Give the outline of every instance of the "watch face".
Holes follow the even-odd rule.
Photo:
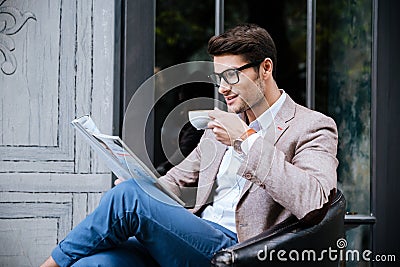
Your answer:
[[[234,139],[233,147],[235,151],[239,154],[242,154],[243,152],[241,148],[242,140],[240,139],[236,139],[235,141]]]

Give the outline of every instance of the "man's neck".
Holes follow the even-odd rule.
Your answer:
[[[245,115],[248,119],[248,123],[250,123],[255,120],[265,112],[271,106],[278,100],[281,95],[281,93],[275,82],[274,82],[272,86],[265,90],[265,99],[264,99],[246,111],[245,110]]]

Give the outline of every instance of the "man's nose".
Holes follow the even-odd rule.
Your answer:
[[[220,94],[224,95],[230,91],[231,89],[231,84],[230,86],[227,82],[226,84],[226,81],[222,79],[219,87],[218,90]]]

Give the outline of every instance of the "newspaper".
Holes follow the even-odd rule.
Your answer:
[[[84,138],[115,175],[120,179],[125,180],[135,178],[138,183],[145,191],[154,196],[160,197],[159,190],[163,192],[181,205],[185,203],[180,199],[170,190],[161,183],[159,182],[157,177],[129,148],[122,140],[119,136],[113,136],[102,134],[97,127],[92,119],[89,115],[85,115],[72,121],[71,124],[75,127],[78,132],[82,134]]]

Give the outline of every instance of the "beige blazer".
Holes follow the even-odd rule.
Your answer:
[[[264,138],[258,137],[248,154],[244,156],[239,172],[247,180],[240,197],[236,210],[236,226],[238,238],[240,242],[252,237],[293,215],[301,219],[312,211],[319,209],[328,202],[330,191],[336,187],[337,180],[336,169],[339,162],[336,158],[338,138],[336,124],[332,119],[320,113],[306,108],[297,104],[287,95],[286,100],[268,129]],[[172,169],[164,176],[159,179],[168,186],[187,203],[192,206],[191,211],[196,214],[200,213],[206,205],[212,203],[214,190],[216,186],[216,176],[227,146],[216,140],[212,131],[206,130],[196,149],[181,163]]]

